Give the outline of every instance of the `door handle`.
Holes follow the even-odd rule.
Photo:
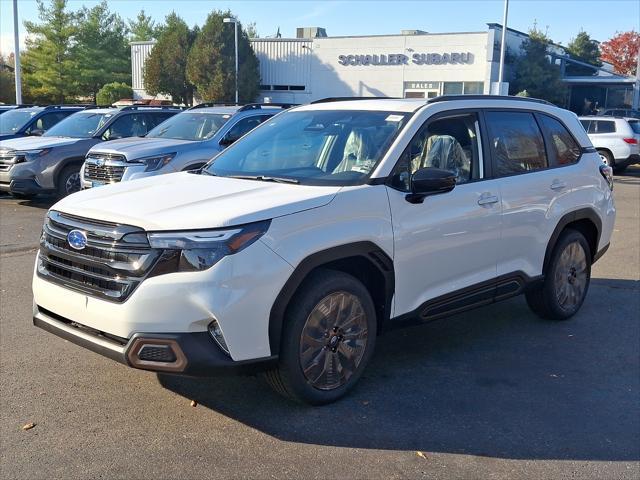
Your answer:
[[[551,189],[554,190],[558,190],[563,189],[567,187],[567,183],[563,181],[558,180],[554,180],[550,186]]]
[[[489,205],[495,203],[497,203],[499,200],[498,196],[493,195],[489,194],[483,194],[477,201],[478,205]]]

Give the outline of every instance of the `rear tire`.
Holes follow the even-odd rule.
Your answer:
[[[599,154],[604,164],[611,167],[611,168],[615,169],[615,162],[613,157],[612,154],[605,150],[598,150],[598,154]]]
[[[329,270],[319,270],[312,273],[292,299],[285,315],[278,367],[264,374],[264,378],[276,392],[295,401],[315,405],[331,403],[344,395],[357,383],[373,353],[377,326],[375,308],[369,293],[362,283],[352,276],[342,272]]]
[[[80,170],[80,165],[70,165],[63,168],[63,169],[58,176],[56,187],[56,194],[59,199],[67,196],[80,190],[81,185]]]
[[[530,308],[540,317],[553,320],[566,320],[573,316],[580,308],[586,296],[590,282],[591,264],[592,258],[590,248],[584,236],[578,231],[571,229],[566,229],[561,235],[554,249],[547,267],[543,283],[526,292],[526,299]]]

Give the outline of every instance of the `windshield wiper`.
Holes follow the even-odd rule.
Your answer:
[[[299,180],[292,178],[280,177],[257,175],[231,175],[227,178],[232,178],[250,180],[255,180],[260,181],[281,183],[300,184]]]

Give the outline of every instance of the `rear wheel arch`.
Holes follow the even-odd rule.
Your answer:
[[[607,148],[596,148],[596,150],[599,154],[602,152],[606,154],[609,158],[609,162],[611,167],[612,167],[612,169],[615,164],[615,158],[612,152],[612,151]]]
[[[556,226],[549,240],[545,254],[543,268],[543,275],[545,273],[555,247],[562,232],[568,229],[573,229],[578,231],[583,234],[589,245],[591,257],[590,260],[593,261],[598,251],[598,247],[602,229],[602,222],[598,214],[592,208],[583,208],[566,214],[562,217]]]
[[[271,309],[269,321],[269,340],[271,355],[279,354],[284,326],[285,313],[292,299],[312,273],[320,269],[340,271],[349,274],[361,282],[368,290],[374,302],[379,332],[386,321],[391,317],[391,301],[395,286],[395,278],[393,261],[381,248],[372,242],[364,241],[339,246],[313,253],[300,262],[279,293]]]

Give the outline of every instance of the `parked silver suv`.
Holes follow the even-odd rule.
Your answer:
[[[168,173],[200,168],[226,147],[277,113],[292,106],[291,104],[249,104],[242,106],[224,106],[207,103],[198,105],[174,117],[151,131],[143,138],[131,138],[106,142],[91,148],[88,153],[81,172],[82,188],[89,188],[117,182],[136,179]]]
[[[80,169],[88,150],[97,143],[112,139],[143,135],[162,122],[180,111],[179,107],[152,107],[128,106],[123,108],[98,108],[84,110],[71,115],[58,123],[41,136],[10,139],[0,142],[0,191],[8,192],[17,197],[27,198],[40,193],[51,193],[63,197],[80,189]]]

